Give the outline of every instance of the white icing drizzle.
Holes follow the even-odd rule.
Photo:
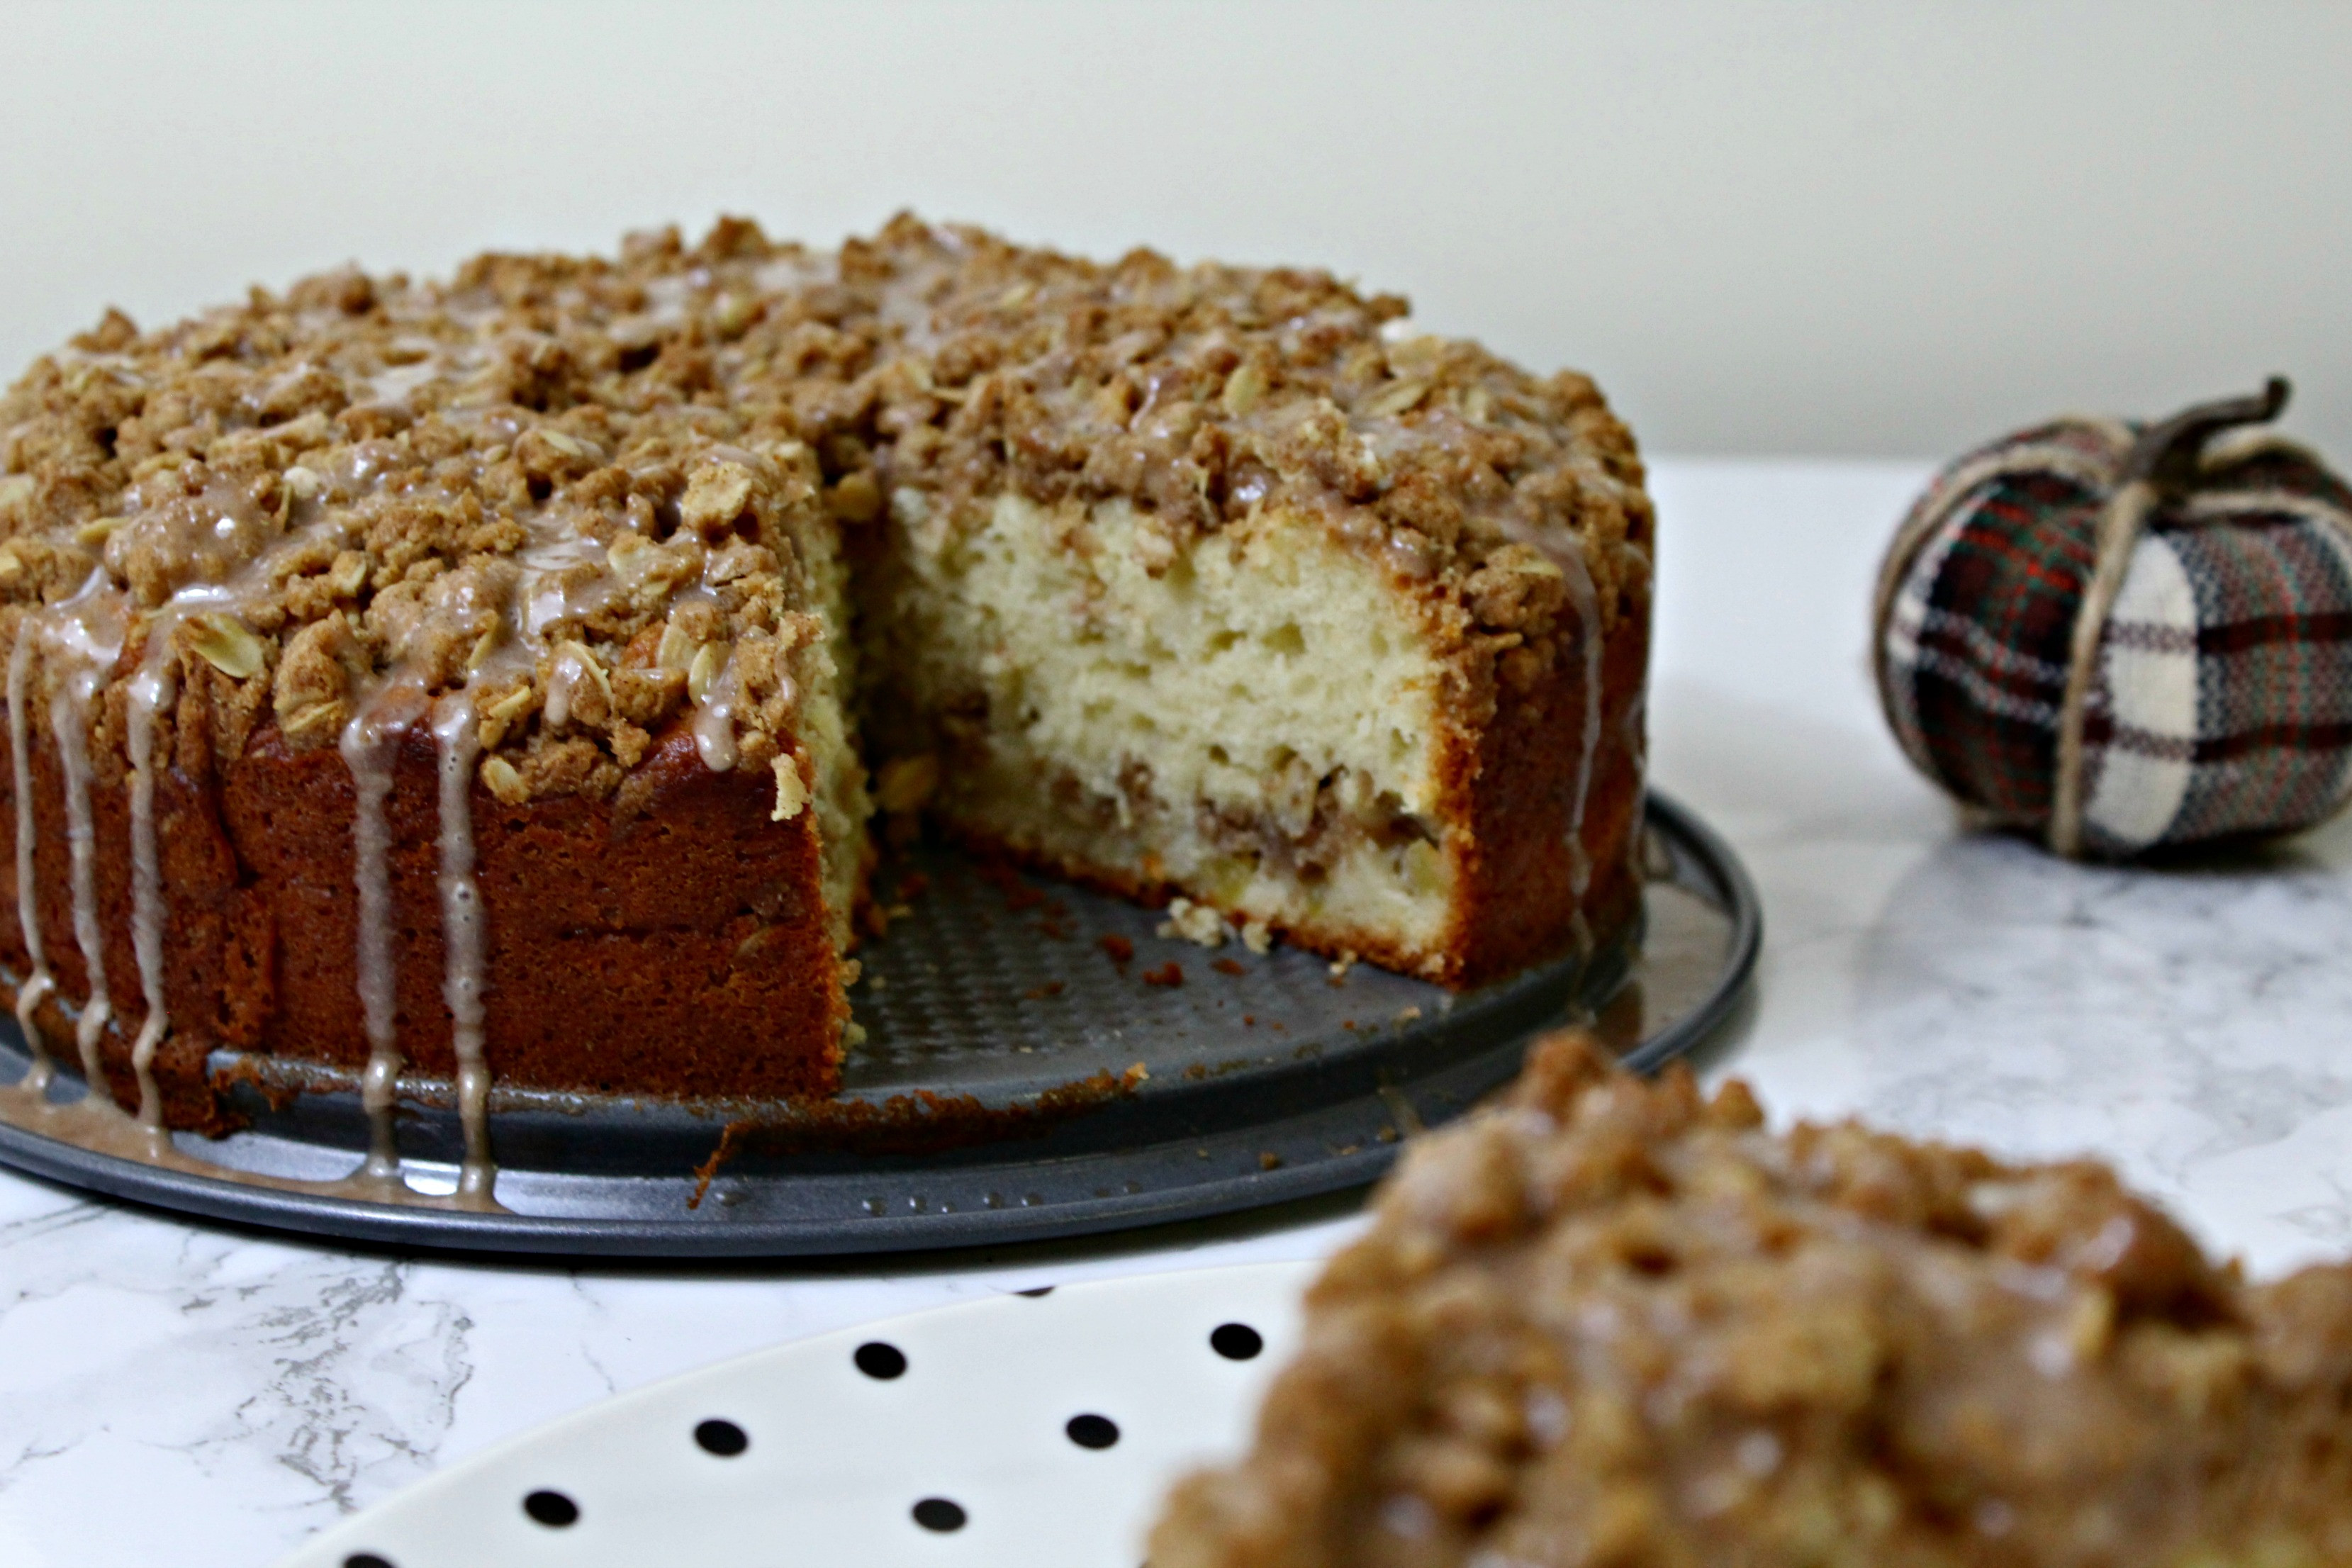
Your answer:
[[[470,694],[461,691],[445,697],[436,705],[432,725],[439,755],[439,894],[443,918],[445,950],[444,996],[451,1015],[453,1046],[457,1066],[456,1086],[466,1146],[457,1195],[467,1206],[490,1206],[495,1168],[490,1154],[488,1108],[489,1079],[484,1047],[485,928],[481,897],[474,874],[475,848],[469,801],[478,745],[478,718]]]
[[[128,751],[132,770],[131,784],[133,945],[147,1011],[133,1046],[132,1064],[140,1098],[137,1114],[142,1125],[159,1134],[163,1131],[161,1096],[152,1070],[155,1053],[170,1025],[164,994],[163,929],[165,916],[155,810],[154,735],[156,711],[175,700],[176,687],[168,657],[169,637],[151,626],[147,653],[128,690]]]
[[[519,552],[515,559],[523,569],[523,584],[519,595],[522,608],[520,623],[525,637],[537,638],[559,620],[582,618],[610,603],[618,585],[606,571],[606,548],[592,537],[554,535]],[[569,584],[569,575],[585,569],[596,574],[584,584]]]
[[[97,1047],[111,1013],[97,908],[95,836],[87,736],[88,703],[97,682],[87,671],[76,671],[60,683],[51,703],[52,730],[59,748],[67,805],[73,932],[85,963],[89,990],[78,1018],[77,1043],[87,1082],[93,1096],[107,1094]]]
[[[1570,851],[1571,886],[1580,900],[1589,888],[1592,868],[1582,838],[1591,779],[1601,736],[1603,694],[1602,638],[1597,594],[1581,539],[1562,531],[1556,546],[1546,552],[1561,569],[1570,603],[1577,612],[1585,667],[1585,712],[1568,842]]]
[[[37,838],[33,809],[27,716],[28,681],[38,624],[29,616],[20,629],[11,655],[7,677],[7,694],[15,795],[18,913],[31,971],[19,986],[16,1013],[32,1058],[32,1068],[17,1088],[29,1096],[43,1097],[54,1074],[54,1063],[35,1017],[39,1005],[56,988],[47,961],[38,916],[35,870],[35,853]]]
[[[163,936],[169,912],[162,884],[159,836],[155,815],[154,743],[157,714],[177,700],[178,685],[172,647],[174,631],[186,617],[205,609],[235,606],[235,590],[199,584],[181,589],[148,623],[140,670],[128,685],[126,748],[131,764],[131,830],[133,948],[147,1010],[132,1048],[132,1067],[139,1092],[138,1121],[158,1138],[165,1136],[160,1092],[153,1075],[153,1058],[170,1026],[164,988]]]
[[[1637,790],[1645,790],[1647,772],[1646,712],[1646,691],[1638,687],[1628,702],[1622,723],[1622,742],[1636,773]],[[1644,843],[1646,829],[1638,829],[1626,835],[1624,854],[1634,885],[1640,887],[1646,879]]]
[[[740,679],[735,658],[731,650],[721,671],[711,683],[706,695],[698,700],[692,725],[698,754],[709,771],[722,773],[732,770],[739,757],[733,724],[734,707],[740,696]]]
[[[66,655],[70,665],[55,685],[50,705],[51,728],[59,750],[67,807],[73,932],[84,962],[89,989],[77,1021],[77,1043],[90,1103],[114,1109],[100,1060],[99,1045],[111,1016],[97,896],[96,839],[89,742],[89,712],[108,669],[121,652],[118,596],[103,571],[95,571],[80,591],[42,618],[52,633],[51,646]]]
[[[121,595],[99,574],[70,601],[28,615],[9,659],[6,688],[16,804],[19,914],[32,971],[18,986],[18,1015],[35,1065],[25,1079],[0,1093],[0,1121],[79,1147],[162,1168],[278,1190],[437,1209],[494,1209],[488,1163],[469,1156],[487,1144],[487,1075],[478,1071],[468,1093],[468,1177],[448,1196],[416,1192],[399,1179],[390,1112],[400,1058],[394,1039],[388,828],[383,809],[391,784],[390,760],[403,734],[422,712],[422,693],[411,683],[386,681],[343,737],[361,801],[355,822],[362,902],[360,974],[373,1053],[362,1092],[373,1121],[371,1156],[351,1176],[326,1182],[299,1181],[233,1169],[184,1152],[168,1137],[152,1070],[152,1052],[169,1028],[163,991],[162,940],[167,918],[153,807],[155,715],[174,701],[170,632],[188,613],[235,603],[234,588],[192,586],[178,594],[149,621],[147,655],[129,687],[127,749],[131,762],[133,940],[149,1010],[132,1053],[142,1101],[137,1121],[121,1112],[106,1086],[96,1048],[110,1015],[97,911],[89,711],[121,651]],[[88,963],[92,993],[80,1013],[78,1038],[89,1094],[65,1104],[50,1104],[47,1092],[55,1069],[34,1016],[40,1003],[58,989],[47,958],[37,914],[29,713],[35,666],[48,657],[66,664],[49,708],[66,784],[75,935]],[[470,873],[470,836],[463,857]]]
[[[82,1010],[83,1067],[93,1091],[78,1100],[52,1105],[46,1093],[55,1069],[32,1014],[56,985],[45,960],[35,894],[27,702],[37,644],[84,656],[51,706],[68,774],[69,820],[76,833],[76,937],[95,955],[95,900],[86,830],[90,822],[87,744],[87,707],[118,650],[99,643],[98,629],[76,614],[71,603],[29,618],[10,658],[7,678],[11,746],[18,803],[19,909],[34,972],[20,984],[18,1010],[35,1067],[26,1079],[0,1092],[0,1121],[96,1152],[163,1168],[276,1190],[436,1209],[496,1210],[488,1151],[488,1074],[480,1052],[481,929],[465,791],[457,788],[462,816],[442,818],[445,919],[455,902],[472,906],[470,914],[450,920],[451,998],[462,1065],[459,1091],[468,1154],[456,1194],[421,1194],[400,1180],[391,1126],[392,1095],[401,1060],[390,1033],[393,1011],[389,909],[389,832],[384,815],[393,752],[421,710],[421,694],[414,685],[385,683],[345,735],[362,802],[354,829],[375,851],[361,854],[362,954],[375,953],[382,963],[362,965],[362,1001],[369,1014],[372,1056],[361,1089],[371,1116],[373,1144],[369,1159],[349,1176],[327,1182],[299,1181],[235,1169],[184,1152],[170,1141],[152,1078],[152,1053],[142,1068],[142,1109],[136,1122],[116,1106],[97,1069],[93,1047],[104,1023],[103,963],[92,956],[93,1001]],[[162,1004],[161,937],[165,912],[152,826],[152,792],[139,804],[142,775],[152,784],[153,714],[173,700],[167,653],[169,616],[150,631],[150,657],[131,688],[130,744],[133,763],[134,942],[151,1008],[141,1041],[159,1042],[168,1026]],[[462,730],[435,732],[444,746],[444,807],[455,778],[470,784],[473,731],[469,700]],[[452,868],[464,891],[453,900]],[[453,745],[465,761],[448,762]]]
[[[404,1059],[397,1041],[395,974],[390,867],[391,836],[385,808],[393,784],[392,759],[405,731],[405,721],[387,700],[396,689],[387,688],[362,702],[341,735],[340,750],[354,784],[353,859],[357,906],[356,975],[370,1056],[362,1082],[362,1101],[371,1124],[371,1148],[363,1169],[364,1176],[390,1186],[402,1186],[394,1123],[397,1079]]]
[[[654,279],[645,285],[648,304],[642,317],[647,324],[658,329],[671,328],[683,324],[688,318],[690,299],[697,286],[697,277],[692,274],[673,274]],[[707,273],[702,275],[702,280],[707,282]]]
[[[832,251],[796,251],[763,262],[751,269],[752,281],[759,289],[768,292],[782,292],[840,281],[839,255]]]
[[[545,688],[544,710],[547,723],[551,727],[561,727],[568,722],[573,697],[580,681],[590,678],[583,661],[585,655],[573,645],[563,645],[552,661]]]
[[[404,402],[410,394],[445,372],[436,357],[429,355],[408,363],[390,366],[365,379],[362,384],[370,401],[386,404]]]

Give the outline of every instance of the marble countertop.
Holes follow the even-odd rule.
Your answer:
[[[2213,1243],[2268,1272],[2352,1245],[2351,827],[2342,824],[2251,860],[2156,873],[2066,867],[2018,842],[1963,835],[1943,802],[1908,771],[1878,720],[1864,659],[1864,613],[1877,552],[1927,469],[1908,464],[1666,461],[1655,472],[1664,532],[1653,775],[1729,837],[1761,887],[1769,926],[1753,1006],[1705,1054],[1704,1071],[1748,1076],[1778,1120],[1851,1114],[2019,1154],[2104,1154]],[[362,1252],[176,1220],[0,1173],[0,1562],[26,1568],[257,1568],[315,1529],[488,1445],[619,1390],[784,1340],[974,1295],[1125,1272],[1328,1253],[1356,1224],[1346,1201],[1108,1240],[908,1260],[724,1268],[518,1267]]]

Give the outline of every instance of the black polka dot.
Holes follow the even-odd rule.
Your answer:
[[[961,1529],[968,1521],[965,1510],[952,1500],[942,1498],[928,1498],[916,1502],[911,1510],[913,1521],[924,1529],[939,1532],[950,1532]]]
[[[540,1489],[528,1494],[523,1504],[526,1513],[540,1524],[552,1528],[568,1528],[578,1521],[581,1511],[577,1504],[564,1493],[550,1489]]]
[[[394,1568],[394,1564],[386,1558],[372,1552],[360,1552],[349,1555],[343,1560],[342,1568]]]
[[[903,1374],[908,1370],[908,1360],[904,1353],[895,1346],[885,1342],[869,1342],[859,1346],[855,1354],[856,1364],[866,1374],[878,1380],[893,1380]]]
[[[1231,1360],[1243,1361],[1255,1358],[1265,1347],[1262,1336],[1253,1327],[1238,1322],[1227,1322],[1215,1329],[1210,1336],[1210,1343],[1218,1354]]]
[[[715,1456],[730,1458],[742,1454],[749,1447],[748,1436],[740,1426],[730,1421],[714,1418],[703,1421],[695,1427],[694,1437],[699,1447]]]
[[[1066,1431],[1070,1440],[1081,1447],[1091,1449],[1104,1449],[1114,1446],[1119,1439],[1119,1429],[1115,1422],[1100,1415],[1088,1413],[1073,1416],[1066,1424]]]

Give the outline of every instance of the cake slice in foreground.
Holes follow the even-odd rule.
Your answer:
[[[1375,1228],[1335,1260],[1310,1294],[1304,1351],[1272,1388],[1245,1460],[1180,1484],[1150,1542],[1151,1568],[1682,1568],[1698,1564],[2049,1568],[2303,1568],[2352,1562],[2352,1266],[2315,1267],[2273,1284],[2250,1287],[2095,1163],[2021,1166],[1845,1124],[1769,1134],[1741,1084],[1705,1100],[1679,1068],[1654,1087],[1617,1073],[1576,1038],[1541,1044],[1504,1110],[1417,1144],[1380,1197]]]

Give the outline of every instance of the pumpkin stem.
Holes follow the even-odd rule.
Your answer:
[[[2274,420],[2287,403],[2292,389],[2286,378],[2273,374],[2259,394],[2196,404],[2143,430],[2126,458],[2118,485],[2146,479],[2167,493],[2177,493],[2193,480],[2201,451],[2210,439],[2228,428]]]

